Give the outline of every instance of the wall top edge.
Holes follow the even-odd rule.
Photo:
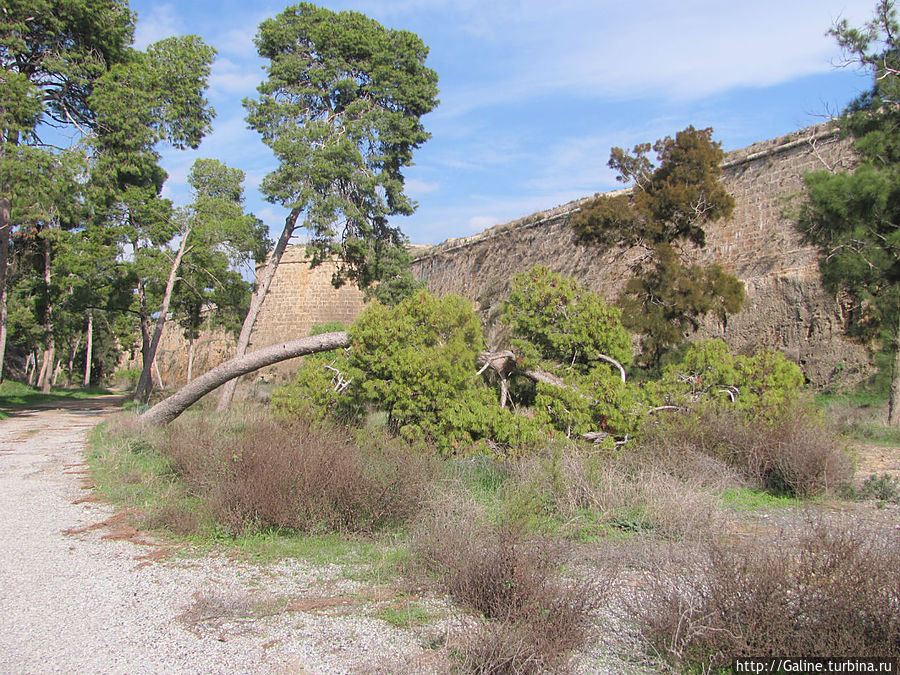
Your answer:
[[[414,262],[422,261],[440,254],[467,247],[500,236],[509,231],[536,227],[567,216],[579,210],[582,204],[594,197],[586,196],[544,211],[540,211],[512,221],[494,226],[479,233],[466,237],[448,239],[436,245],[414,245],[410,247]],[[772,156],[806,144],[810,144],[839,135],[841,131],[833,122],[829,121],[807,127],[773,139],[757,142],[743,148],[727,152],[721,166],[724,170]],[[614,196],[628,192],[630,188],[602,193],[606,196]]]

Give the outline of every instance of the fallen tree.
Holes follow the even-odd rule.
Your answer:
[[[349,346],[349,337],[347,331],[337,331],[302,338],[270,346],[250,353],[222,364],[190,382],[174,394],[155,405],[141,415],[141,420],[150,424],[163,425],[167,424],[176,418],[192,404],[225,383],[243,375],[288,359]]]

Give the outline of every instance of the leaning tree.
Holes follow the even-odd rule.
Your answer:
[[[310,251],[314,265],[336,254],[342,262],[334,282],[349,280],[364,288],[399,269],[393,263],[406,240],[399,229],[388,222],[390,216],[411,214],[416,206],[404,192],[403,169],[412,163],[413,151],[429,138],[420,119],[437,105],[437,74],[425,66],[428,49],[417,35],[407,31],[387,29],[359,12],[335,12],[302,2],[261,24],[255,42],[261,56],[268,59],[267,78],[258,88],[259,99],[245,101],[248,124],[259,132],[280,163],[263,181],[262,188],[269,201],[289,209],[281,234],[258,281],[236,345],[236,359],[245,355],[253,328],[276,269],[293,234],[301,225],[311,232]],[[232,381],[224,389],[217,408],[224,411],[231,403],[236,382]]]

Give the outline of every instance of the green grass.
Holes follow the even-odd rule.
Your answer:
[[[0,419],[7,417],[10,410],[48,402],[89,398],[114,393],[104,388],[94,387],[73,389],[57,388],[52,388],[50,394],[44,395],[37,388],[18,382],[8,380],[0,383]]]
[[[395,627],[402,628],[407,628],[424,625],[432,621],[434,617],[420,604],[410,598],[401,598],[400,606],[392,606],[381,609],[375,616],[381,620]]]
[[[723,491],[721,495],[721,500],[724,505],[736,511],[751,511],[772,508],[790,508],[799,506],[804,502],[796,497],[777,496],[765,491],[741,487],[739,488],[730,488]]]
[[[120,507],[137,510],[137,525],[151,529],[189,547],[181,553],[190,556],[213,550],[225,550],[260,563],[267,563],[286,558],[299,558],[323,566],[335,564],[347,568],[344,575],[357,580],[381,583],[396,577],[408,557],[408,550],[395,533],[387,532],[371,537],[351,536],[340,533],[307,534],[286,530],[272,529],[245,536],[232,536],[225,533],[212,522],[205,519],[199,499],[190,495],[180,481],[168,458],[155,449],[154,438],[110,432],[109,423],[103,423],[94,428],[89,438],[88,462],[96,492]],[[158,526],[160,519],[154,516],[164,511],[179,511],[196,517],[196,532],[185,535]]]

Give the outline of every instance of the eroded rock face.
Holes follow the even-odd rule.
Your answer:
[[[816,169],[842,170],[853,166],[848,142],[824,125],[805,129],[790,135],[727,154],[723,169],[723,181],[737,200],[733,217],[707,226],[707,247],[689,252],[692,261],[707,264],[717,262],[744,282],[748,296],[744,309],[723,325],[710,318],[698,333],[698,337],[720,337],[741,353],[763,347],[779,348],[799,364],[814,385],[855,384],[869,371],[866,350],[844,338],[843,314],[837,300],[827,294],[821,284],[816,250],[803,242],[794,227],[791,215],[803,193],[802,175]],[[613,300],[631,275],[630,268],[640,254],[638,250],[602,249],[578,245],[568,221],[584,199],[460,240],[451,240],[419,254],[414,263],[414,274],[436,294],[457,293],[474,300],[489,328],[489,339],[496,348],[503,339],[496,321],[503,299],[508,295],[511,277],[539,263],[555,271],[572,277]]]

